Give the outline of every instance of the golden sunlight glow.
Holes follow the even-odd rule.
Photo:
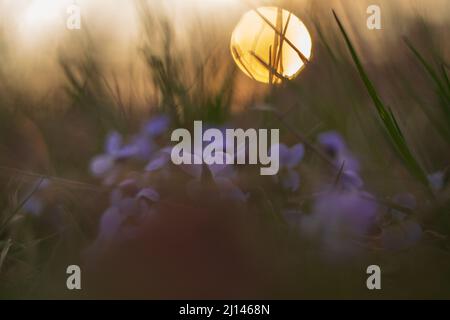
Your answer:
[[[232,35],[230,47],[235,62],[244,73],[253,79],[265,83],[279,84],[285,80],[294,79],[299,73],[311,57],[312,43],[311,37],[307,29],[300,19],[288,11],[275,7],[262,7],[248,12],[243,16],[234,30]]]
[[[63,25],[65,10],[69,2],[66,0],[33,0],[24,10],[22,16],[18,19],[23,33],[27,34],[30,37],[34,37],[37,32],[41,32],[54,27],[59,24]]]

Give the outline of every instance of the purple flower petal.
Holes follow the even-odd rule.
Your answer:
[[[107,210],[102,216],[100,222],[99,238],[108,239],[112,238],[118,231],[123,221],[123,217],[120,213],[118,209],[113,207]]]
[[[105,149],[108,154],[112,155],[119,151],[123,143],[123,139],[120,133],[114,131],[110,133],[106,139],[106,144]]]
[[[118,188],[119,186],[119,190],[122,192],[122,196],[124,196],[133,197],[139,190],[136,179],[130,178],[128,178],[119,183]]]
[[[122,191],[118,188],[116,188],[112,190],[109,197],[111,206],[118,206],[120,202],[123,198],[123,194]]]
[[[302,159],[304,155],[304,146],[301,144],[297,144],[295,145],[290,148],[288,147],[284,144],[279,144],[277,145],[279,152],[279,158],[280,166],[283,167],[287,167],[285,168],[291,169],[298,165]],[[272,150],[277,146],[272,146],[270,152],[272,154]]]
[[[118,186],[122,189],[126,189],[133,188],[133,189],[137,186],[137,182],[136,179],[132,178],[128,178],[120,182]]]
[[[155,189],[151,188],[143,188],[137,195],[137,199],[141,198],[152,201],[152,202],[156,202],[160,200],[160,196],[158,192]]]
[[[346,145],[344,140],[340,134],[334,131],[328,131],[330,132],[325,132],[318,135],[318,140],[320,144],[324,147],[327,152],[331,157],[335,157],[335,155],[342,152],[346,150]]]
[[[145,126],[145,132],[148,134],[152,137],[154,137],[162,134],[168,130],[170,124],[170,120],[168,116],[164,115],[159,115],[161,116],[156,116],[149,121]]]
[[[219,188],[222,199],[235,201],[236,202],[242,202],[240,203],[246,202],[248,198],[248,194],[245,193],[228,179],[226,178],[217,178],[215,181],[217,187]]]
[[[344,140],[340,134],[334,131],[329,131],[318,135],[318,140],[320,144],[324,147],[325,151],[334,161],[337,166],[340,167],[344,164],[344,169],[346,170],[359,171],[359,163],[357,159],[348,151],[346,144]]]
[[[135,157],[139,152],[139,146],[132,144],[128,144],[130,145],[126,145],[120,148],[111,154],[113,156],[117,159],[121,160]]]
[[[223,164],[214,164],[208,165],[208,168],[213,176],[213,177],[222,176],[230,176],[234,173],[233,166],[225,163],[228,161],[232,161],[232,157],[226,153],[220,152],[218,156],[223,158]],[[181,164],[180,167],[181,169],[191,176],[197,179],[201,179],[203,168],[203,164],[193,164],[195,159],[200,162],[203,161],[201,157],[195,154],[191,154],[192,164]]]
[[[317,199],[314,205],[314,214],[319,216],[328,232],[343,232],[351,235],[358,236],[365,235],[369,228],[375,221],[376,212],[378,208],[376,202],[370,200],[365,198],[361,197],[359,192],[341,192],[334,191],[321,194]]]
[[[90,170],[93,175],[97,177],[99,177],[103,176],[114,167],[114,157],[113,157],[109,155],[102,155],[95,157],[91,162],[90,166]]]
[[[164,152],[161,152],[149,162],[146,167],[145,170],[150,172],[159,170],[160,169],[167,165],[169,162],[170,156],[171,155]]]
[[[51,185],[51,180],[47,178],[38,178],[33,182],[31,187],[29,188],[29,192],[36,191],[40,191],[49,188]]]
[[[335,260],[345,258],[361,252],[361,245],[367,237],[371,229],[376,224],[377,203],[362,197],[360,192],[338,191],[335,190],[322,193],[317,197],[313,207],[313,213],[307,217],[302,222],[302,230],[307,236],[319,238],[323,246],[324,252],[328,258]]]
[[[303,158],[305,150],[303,144],[297,144],[295,145],[289,149],[288,154],[285,165],[290,169],[291,169],[298,165]]]
[[[279,162],[281,167],[286,166],[286,165],[289,161],[290,151],[288,147],[284,144],[280,144],[278,145],[279,155]],[[272,150],[276,147],[272,145],[271,149],[270,154],[272,154]]]
[[[214,177],[219,175],[227,169],[229,169],[233,167],[227,163],[233,163],[233,157],[230,155],[226,153],[222,152],[219,152],[215,155],[219,158],[220,158],[222,163],[216,164],[215,163],[208,165],[208,167]],[[208,159],[207,156],[204,160],[205,162],[209,160]]]
[[[23,207],[22,207],[24,211],[33,215],[38,216],[42,213],[44,206],[44,204],[42,200],[35,196],[31,196],[24,204]]]
[[[338,167],[341,167],[343,163],[344,165],[344,169],[347,170],[351,171],[358,172],[360,168],[359,161],[348,152],[347,150],[336,155],[334,161]]]
[[[445,172],[439,171],[432,174],[428,175],[428,179],[431,186],[434,190],[438,191],[443,189],[444,185],[444,173]]]
[[[341,179],[341,183],[345,188],[352,189],[358,189],[362,188],[363,184],[364,184],[363,181],[359,175],[359,174],[354,171],[350,170],[347,170],[342,173]]]
[[[297,191],[300,185],[300,177],[299,173],[294,170],[288,170],[286,173],[282,174],[280,180],[281,178],[282,187],[286,190],[293,192]]]

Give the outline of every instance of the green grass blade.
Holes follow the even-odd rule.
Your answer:
[[[0,272],[1,274],[2,267],[5,261],[6,261],[6,257],[8,253],[8,252],[12,245],[12,241],[10,237],[6,242],[1,252],[0,257]]]
[[[450,81],[445,68],[444,64],[441,64],[441,70],[443,74],[444,79],[447,86],[448,91],[450,92]]]
[[[374,104],[384,126],[391,140],[393,146],[402,159],[404,163],[412,175],[416,177],[421,182],[429,188],[428,180],[426,174],[414,156],[409,147],[401,130],[395,117],[390,108],[384,105],[377,92],[374,86],[370,80],[358,56],[346,31],[334,10],[333,9],[333,14],[346,43],[359,74]]]
[[[440,79],[439,75],[420,53],[405,36],[404,40],[406,44],[416,57],[423,66],[433,81],[435,82],[438,92],[444,101],[443,106],[444,112],[448,120],[450,121],[450,92],[448,84],[448,79],[445,70],[443,74],[444,76],[444,80]],[[445,83],[447,80],[447,86]]]
[[[2,235],[4,231],[8,226],[9,223],[14,217],[23,207],[30,199],[39,189],[41,185],[46,178],[45,176],[42,176],[36,185],[33,189],[19,204],[6,218],[5,220],[0,227],[0,236]]]

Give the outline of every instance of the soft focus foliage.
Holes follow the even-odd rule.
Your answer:
[[[449,30],[448,21],[427,20],[419,16],[404,17],[406,42],[387,36],[377,42],[352,19],[339,5],[336,9],[346,41],[328,6],[317,1],[307,5],[279,1],[303,19],[313,37],[313,57],[298,78],[279,86],[257,84],[236,71],[228,50],[230,25],[216,25],[221,19],[216,12],[211,19],[197,17],[192,29],[182,28],[153,2],[137,1],[135,8],[140,25],[138,41],[128,67],[120,68],[110,56],[108,41],[89,27],[59,40],[57,84],[43,77],[53,88],[42,96],[15,64],[7,46],[12,40],[0,35],[0,297],[74,298],[78,295],[65,289],[65,266],[76,263],[82,266],[85,284],[81,297],[196,298],[374,298],[364,287],[366,266],[378,263],[387,277],[381,297],[450,297],[449,249],[450,221],[448,95],[448,46],[439,42],[440,32]],[[261,176],[257,167],[249,165],[174,165],[170,159],[172,129],[183,127],[192,130],[193,120],[202,120],[206,128],[280,128],[280,171],[275,177]],[[226,19],[236,21],[248,8],[236,7]],[[373,59],[378,44],[386,52]],[[225,158],[227,141],[221,146]]]

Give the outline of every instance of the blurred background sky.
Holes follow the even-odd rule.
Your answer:
[[[102,62],[107,66],[109,73],[117,75],[124,87],[129,87],[131,82],[137,91],[141,83],[139,82],[141,66],[136,58],[140,44],[140,24],[137,9],[138,1],[128,0],[0,0],[0,35],[2,67],[5,74],[10,75],[10,81],[37,91],[38,96],[47,94],[61,79],[56,56],[62,52],[70,53],[79,49],[81,42],[78,35],[89,33],[91,39],[95,39],[96,49]],[[450,20],[450,0],[399,0],[395,1],[381,0],[374,1],[370,0],[353,1],[349,0],[276,0],[274,1],[252,1],[256,5],[279,5],[292,11],[308,24],[312,19],[322,25],[325,32],[335,27],[330,15],[332,7],[338,12],[346,24],[351,24],[350,33],[353,38],[364,40],[356,42],[364,45],[362,58],[378,65],[386,59],[396,59],[392,54],[386,55],[389,46],[396,46],[401,40],[402,35],[409,33],[418,16],[442,31],[435,34],[445,56],[450,56],[445,34]],[[232,29],[248,8],[244,0],[149,0],[152,14],[168,16],[177,35],[177,42],[188,51],[189,47],[198,46],[199,30],[202,30],[202,37],[210,37],[210,48],[217,46],[217,58],[231,60],[228,50],[228,44]],[[73,3],[80,4],[82,12],[82,31],[70,31],[65,28],[67,6]],[[366,28],[366,7],[371,4],[379,4],[382,11],[382,32],[370,31]]]

